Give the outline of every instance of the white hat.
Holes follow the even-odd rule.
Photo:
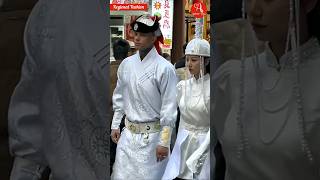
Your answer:
[[[194,38],[196,39],[193,39],[188,43],[185,51],[185,55],[195,55],[199,56],[210,57],[210,46],[209,42],[203,39],[198,38]]]

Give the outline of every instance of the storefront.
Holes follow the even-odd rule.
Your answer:
[[[114,41],[120,38],[122,39],[126,39],[129,43],[132,48],[134,48],[134,44],[131,36],[130,35],[129,29],[129,25],[132,19],[146,12],[151,13],[152,8],[150,8],[151,6],[151,1],[147,0],[141,1],[132,1],[129,3],[126,1],[117,0],[113,0],[110,5],[110,60],[113,61],[115,60],[113,56],[112,45]]]
[[[205,15],[203,16],[202,21],[203,25],[202,34],[202,38],[206,39],[206,40],[210,41],[210,0],[185,0],[185,16],[186,34],[186,42],[188,42],[192,39],[194,38],[195,33],[195,29],[196,19],[192,13],[191,12],[192,5],[195,3],[199,3],[200,2],[204,4],[207,11]]]
[[[160,22],[165,41],[161,51],[164,53],[173,54],[173,60],[175,61],[181,55],[174,55],[177,54],[181,54],[180,49],[184,43],[186,43],[193,39],[195,34],[195,28],[196,20],[194,16],[191,12],[192,5],[200,2],[204,4],[206,8],[206,12],[201,20],[202,22],[202,38],[210,40],[210,0],[186,0],[182,1],[166,0],[155,0],[133,1],[133,4],[127,4],[122,0],[124,2],[118,1],[112,1],[116,4],[110,4],[110,15],[111,19],[110,24],[110,54],[110,61],[114,60],[112,52],[112,43],[118,38],[122,38],[128,40],[132,48],[134,48],[133,39],[130,34],[130,22],[137,16],[146,13],[161,15],[161,20]],[[182,21],[183,25],[176,21]],[[177,13],[177,12],[181,9],[181,13]],[[181,38],[177,36],[183,36]],[[175,22],[173,24],[174,18]]]
[[[133,38],[130,32],[130,23],[138,16],[142,14],[147,13],[154,15],[158,15],[162,17],[160,23],[164,38],[164,44],[161,46],[162,52],[166,53],[171,54],[172,45],[173,37],[172,39],[173,27],[173,20],[174,0],[145,0],[143,1],[134,1],[136,2],[131,1],[131,3],[126,3],[126,1],[113,1],[110,5],[110,60],[114,61],[112,50],[112,43],[117,39],[122,38],[127,40],[132,48],[134,48]]]

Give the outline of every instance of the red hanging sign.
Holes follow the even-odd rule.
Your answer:
[[[148,11],[148,4],[144,3],[145,4],[110,4],[110,11]]]
[[[191,8],[191,12],[194,16],[196,18],[201,18],[205,16],[207,12],[207,8],[205,4],[201,2],[197,2],[199,3],[194,3]]]

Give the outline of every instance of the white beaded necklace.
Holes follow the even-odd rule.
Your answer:
[[[313,163],[314,159],[308,143],[306,139],[306,129],[305,118],[303,108],[302,96],[300,82],[300,73],[299,68],[300,60],[299,44],[300,40],[299,19],[300,0],[290,0],[290,17],[286,51],[287,53],[289,40],[291,37],[292,48],[294,52],[292,62],[293,66],[296,76],[296,81],[293,86],[293,93],[295,96],[297,107],[299,127],[301,146],[303,151],[310,162]],[[241,64],[240,85],[239,108],[236,119],[240,137],[240,141],[237,152],[237,157],[240,158],[244,150],[249,148],[249,141],[247,137],[244,132],[244,127],[242,119],[243,119],[244,105],[245,94],[244,91],[245,76],[244,47],[245,43],[243,37],[242,44]],[[243,1],[242,9],[243,17],[245,19],[245,13],[244,9],[245,5],[245,1]],[[266,143],[272,143],[278,136],[279,132],[272,140]],[[258,89],[259,92],[262,89]],[[295,18],[295,22],[294,20],[293,16]],[[292,8],[295,7],[295,10]],[[244,29],[243,34],[244,36]],[[257,58],[257,52],[256,55]]]

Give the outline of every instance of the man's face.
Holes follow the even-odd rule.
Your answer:
[[[255,32],[258,39],[262,41],[285,41],[287,36],[290,8],[289,0],[246,0],[246,10],[251,24]]]
[[[134,32],[134,38],[135,48],[138,50],[143,50],[153,46],[153,45],[156,40],[156,36],[152,33],[148,33]]]

